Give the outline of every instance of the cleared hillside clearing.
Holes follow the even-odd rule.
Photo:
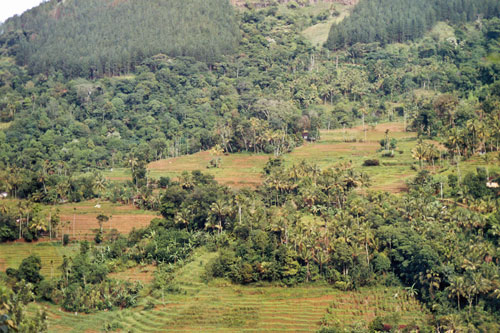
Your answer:
[[[327,20],[309,27],[302,31],[302,35],[310,41],[312,45],[317,46],[321,46],[327,41],[331,26],[340,22],[346,18],[350,14],[350,10],[355,6],[351,6],[335,3],[335,4],[320,2],[316,6],[324,10],[328,10],[333,6],[339,14],[338,16],[332,16]]]

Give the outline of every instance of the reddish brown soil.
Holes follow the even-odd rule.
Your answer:
[[[156,269],[156,267],[152,265],[148,265],[143,267],[139,266],[126,270],[122,272],[113,273],[109,274],[110,279],[111,278],[128,281],[132,282],[139,281],[145,284],[152,282],[154,278],[154,272]]]
[[[70,223],[64,226],[62,232],[78,239],[86,239],[90,236],[95,235],[95,230],[99,229],[99,225],[96,218],[98,214],[88,214],[76,215],[75,224],[75,230],[73,230],[73,214],[69,215],[61,215],[61,222],[69,221]],[[134,228],[140,228],[148,226],[151,220],[157,217],[156,215],[136,215],[130,214],[128,215],[113,215],[110,220],[103,225],[103,230],[106,232],[115,229],[120,233],[125,234],[129,233]]]

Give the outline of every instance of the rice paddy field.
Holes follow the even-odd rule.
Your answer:
[[[41,274],[48,278],[61,275],[58,268],[62,263],[64,254],[69,257],[74,255],[79,250],[79,245],[75,244],[71,244],[67,246],[63,246],[59,243],[53,242],[47,242],[29,243],[19,242],[17,243],[0,243],[0,272],[4,272],[8,268],[18,268],[23,259],[33,254],[40,256],[42,264]]]
[[[325,324],[347,327],[355,324],[365,326],[376,316],[398,315],[401,325],[420,322],[429,316],[414,299],[406,297],[404,291],[393,288],[362,289],[355,292],[343,292],[324,285],[312,285],[290,288],[269,285],[255,286],[237,286],[221,280],[216,280],[206,284],[201,279],[205,264],[216,254],[201,249],[192,257],[196,258],[179,270],[175,282],[182,292],[173,294],[154,292],[155,297],[148,296],[135,308],[118,311],[101,312],[88,315],[63,312],[53,305],[48,305],[49,321],[49,331],[54,332],[96,332],[104,330],[105,324],[123,332],[198,331],[208,332],[277,331],[308,332],[315,331]]]
[[[68,234],[71,240],[93,240],[96,232],[99,228],[97,217],[100,213],[109,217],[109,221],[103,224],[103,230],[105,234],[113,232],[117,232],[121,234],[128,234],[131,230],[145,227],[149,225],[152,219],[159,217],[159,213],[155,211],[151,211],[141,210],[132,205],[125,205],[118,203],[113,203],[96,199],[77,203],[68,203],[55,206],[44,206],[45,215],[58,213],[61,221],[55,233],[59,241],[63,234]],[[9,199],[4,201],[3,204],[14,207],[18,204],[19,200]],[[0,252],[0,263],[4,255]]]
[[[373,125],[359,126],[347,129],[321,130],[321,137],[317,142],[304,144],[283,157],[286,167],[303,160],[316,164],[322,168],[332,167],[340,163],[349,163],[352,167],[367,173],[371,180],[371,189],[398,193],[407,190],[406,181],[416,175],[419,170],[418,162],[412,157],[412,149],[417,145],[417,133],[404,131],[404,125],[401,121]],[[255,187],[262,183],[261,171],[267,161],[274,156],[267,154],[238,153],[222,156],[221,167],[208,169],[207,166],[212,158],[209,152],[200,152],[195,154],[156,161],[149,164],[148,169],[152,177],[157,178],[164,176],[176,179],[183,171],[199,170],[214,176],[217,181],[230,187],[239,188],[247,186]],[[440,162],[433,166],[425,165],[424,167],[433,173],[446,175],[450,173],[458,173],[463,175],[467,172],[475,170],[478,166],[486,167],[491,171],[500,171],[500,167],[491,152],[484,156],[472,158],[464,162],[459,163],[458,168],[445,161]],[[397,146],[392,157],[383,157],[380,151],[380,140],[385,138],[387,130],[389,139],[397,139]],[[130,179],[129,171],[125,169],[116,169],[105,174],[110,180],[119,180]],[[368,159],[378,159],[381,166],[373,167],[364,167],[363,162]],[[444,146],[438,141],[425,140],[435,145],[440,150],[445,151]]]
[[[362,127],[347,129],[341,129],[321,132],[321,139],[314,143],[307,143],[295,149],[291,153],[284,155],[285,165],[289,166],[303,160],[314,163],[323,168],[331,167],[339,163],[351,163],[353,167],[359,168],[371,176],[374,188],[395,192],[399,192],[405,188],[404,180],[417,173],[411,167],[415,163],[411,155],[411,150],[416,143],[416,133],[404,132],[402,123],[389,123],[370,127],[366,125],[366,141],[365,132]],[[242,153],[226,155],[222,157],[221,167],[216,169],[207,169],[208,164],[212,157],[208,152],[201,152],[196,154],[157,161],[149,164],[148,168],[152,176],[156,178],[163,176],[176,177],[185,171],[201,170],[213,175],[217,181],[232,187],[257,186],[262,182],[261,176],[262,168],[272,155]],[[394,158],[381,158],[379,152],[380,146],[379,141],[384,138],[386,130],[389,130],[389,137],[398,139],[398,147]],[[363,162],[367,159],[380,159],[381,167],[362,167]]]

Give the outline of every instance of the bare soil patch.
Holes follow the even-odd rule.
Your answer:
[[[154,278],[154,273],[157,267],[153,265],[148,265],[146,266],[139,266],[128,269],[122,272],[117,272],[109,274],[109,277],[114,279],[127,281],[134,282],[139,281],[145,284],[148,284],[152,282]]]
[[[62,228],[62,232],[78,239],[85,239],[95,234],[95,230],[99,229],[99,225],[96,218],[98,214],[87,214],[75,215],[75,220],[73,214],[69,215],[61,215],[61,221],[68,221],[69,223]],[[105,232],[110,231],[114,229],[123,234],[127,234],[134,229],[145,227],[149,225],[152,219],[159,217],[156,215],[149,215],[129,214],[127,215],[111,215],[109,222],[104,223],[103,228]]]

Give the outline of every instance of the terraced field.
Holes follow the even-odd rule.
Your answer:
[[[282,157],[288,167],[303,160],[314,163],[323,168],[330,167],[340,163],[348,163],[354,168],[361,170],[369,175],[371,180],[371,189],[398,193],[406,190],[406,181],[416,175],[418,171],[418,163],[412,158],[412,150],[417,143],[417,133],[404,131],[404,126],[402,122],[393,122],[364,127],[360,126],[352,128],[321,131],[321,139],[314,143],[307,143]],[[214,176],[217,181],[234,188],[238,188],[247,186],[254,187],[261,183],[261,169],[272,155],[261,154],[239,153],[223,156],[221,167],[217,169],[207,169],[208,162],[212,158],[208,152],[201,152],[195,154],[162,160],[150,163],[148,169],[151,175],[156,178],[163,176],[176,178],[184,171],[200,170]],[[424,166],[431,171],[445,175],[459,172],[463,175],[468,171],[474,171],[478,166],[487,167],[491,170],[500,171],[500,166],[495,163],[495,153],[489,153],[485,156],[473,158],[464,162],[460,162],[459,170],[447,161],[440,162],[434,166]],[[394,157],[382,157],[380,150],[380,140],[384,139],[388,129],[389,139],[395,138],[397,142]],[[107,177],[112,180],[126,179],[128,174],[125,169],[118,169],[113,172],[106,173]],[[381,162],[379,167],[364,167],[363,162],[368,159],[377,159]],[[441,143],[427,139],[441,150],[445,150]],[[488,162],[484,159],[489,157]]]
[[[400,314],[402,324],[407,324],[414,321],[418,322],[427,316],[417,302],[412,299],[407,299],[402,291],[394,288],[378,289],[363,289],[358,292],[343,292],[324,285],[315,285],[290,288],[271,286],[236,286],[225,281],[217,280],[205,285],[200,278],[206,263],[216,254],[198,251],[194,260],[181,269],[176,278],[176,283],[184,291],[179,294],[167,294],[157,297],[147,296],[137,308],[86,315],[62,312],[57,307],[49,306],[50,332],[65,332],[100,331],[107,325],[123,331],[144,332],[173,331],[202,331],[207,332],[232,331],[283,331],[308,332],[318,330],[323,323],[347,327],[355,322],[365,326],[377,315],[382,316],[396,313]],[[146,310],[143,305],[154,304],[154,308]]]
[[[41,242],[35,244],[19,242],[21,243],[0,243],[0,271],[4,272],[8,268],[13,268],[17,269],[22,260],[32,254],[40,256],[42,263],[42,267],[41,274],[48,278],[60,275],[58,268],[62,263],[63,255],[71,256],[77,252],[79,245],[75,244],[71,244],[65,247],[57,243]]]
[[[405,180],[416,174],[416,170],[411,166],[416,162],[412,159],[411,150],[416,145],[416,133],[404,132],[403,123],[393,122],[375,126],[357,127],[347,129],[325,130],[321,131],[321,139],[314,143],[307,143],[283,157],[286,165],[290,165],[305,160],[317,164],[321,167],[330,167],[342,162],[351,163],[353,167],[361,169],[371,177],[373,188],[397,193],[405,189]],[[217,169],[207,169],[208,162],[212,158],[208,152],[201,152],[196,154],[152,162],[148,166],[151,176],[157,178],[164,176],[175,178],[184,171],[201,170],[214,176],[216,180],[231,187],[258,186],[261,182],[261,169],[272,155],[243,153],[232,154],[222,157],[221,167]],[[395,157],[391,158],[382,158],[378,150],[380,146],[379,141],[384,138],[386,130],[389,130],[389,137],[398,139],[398,144]],[[126,179],[128,173],[123,169],[119,169],[105,175],[112,180]],[[365,159],[380,159],[382,165],[378,167],[361,167]]]
[[[61,233],[70,235],[71,239],[75,239],[82,240],[82,239],[93,240],[96,231],[99,227],[96,216],[102,214],[110,217],[109,221],[104,224],[103,229],[106,234],[114,230],[122,234],[127,234],[134,228],[140,228],[148,226],[151,220],[158,216],[158,212],[141,210],[131,205],[114,204],[109,202],[104,202],[96,200],[91,200],[78,203],[71,203],[58,206],[61,223],[58,229],[59,235]]]

